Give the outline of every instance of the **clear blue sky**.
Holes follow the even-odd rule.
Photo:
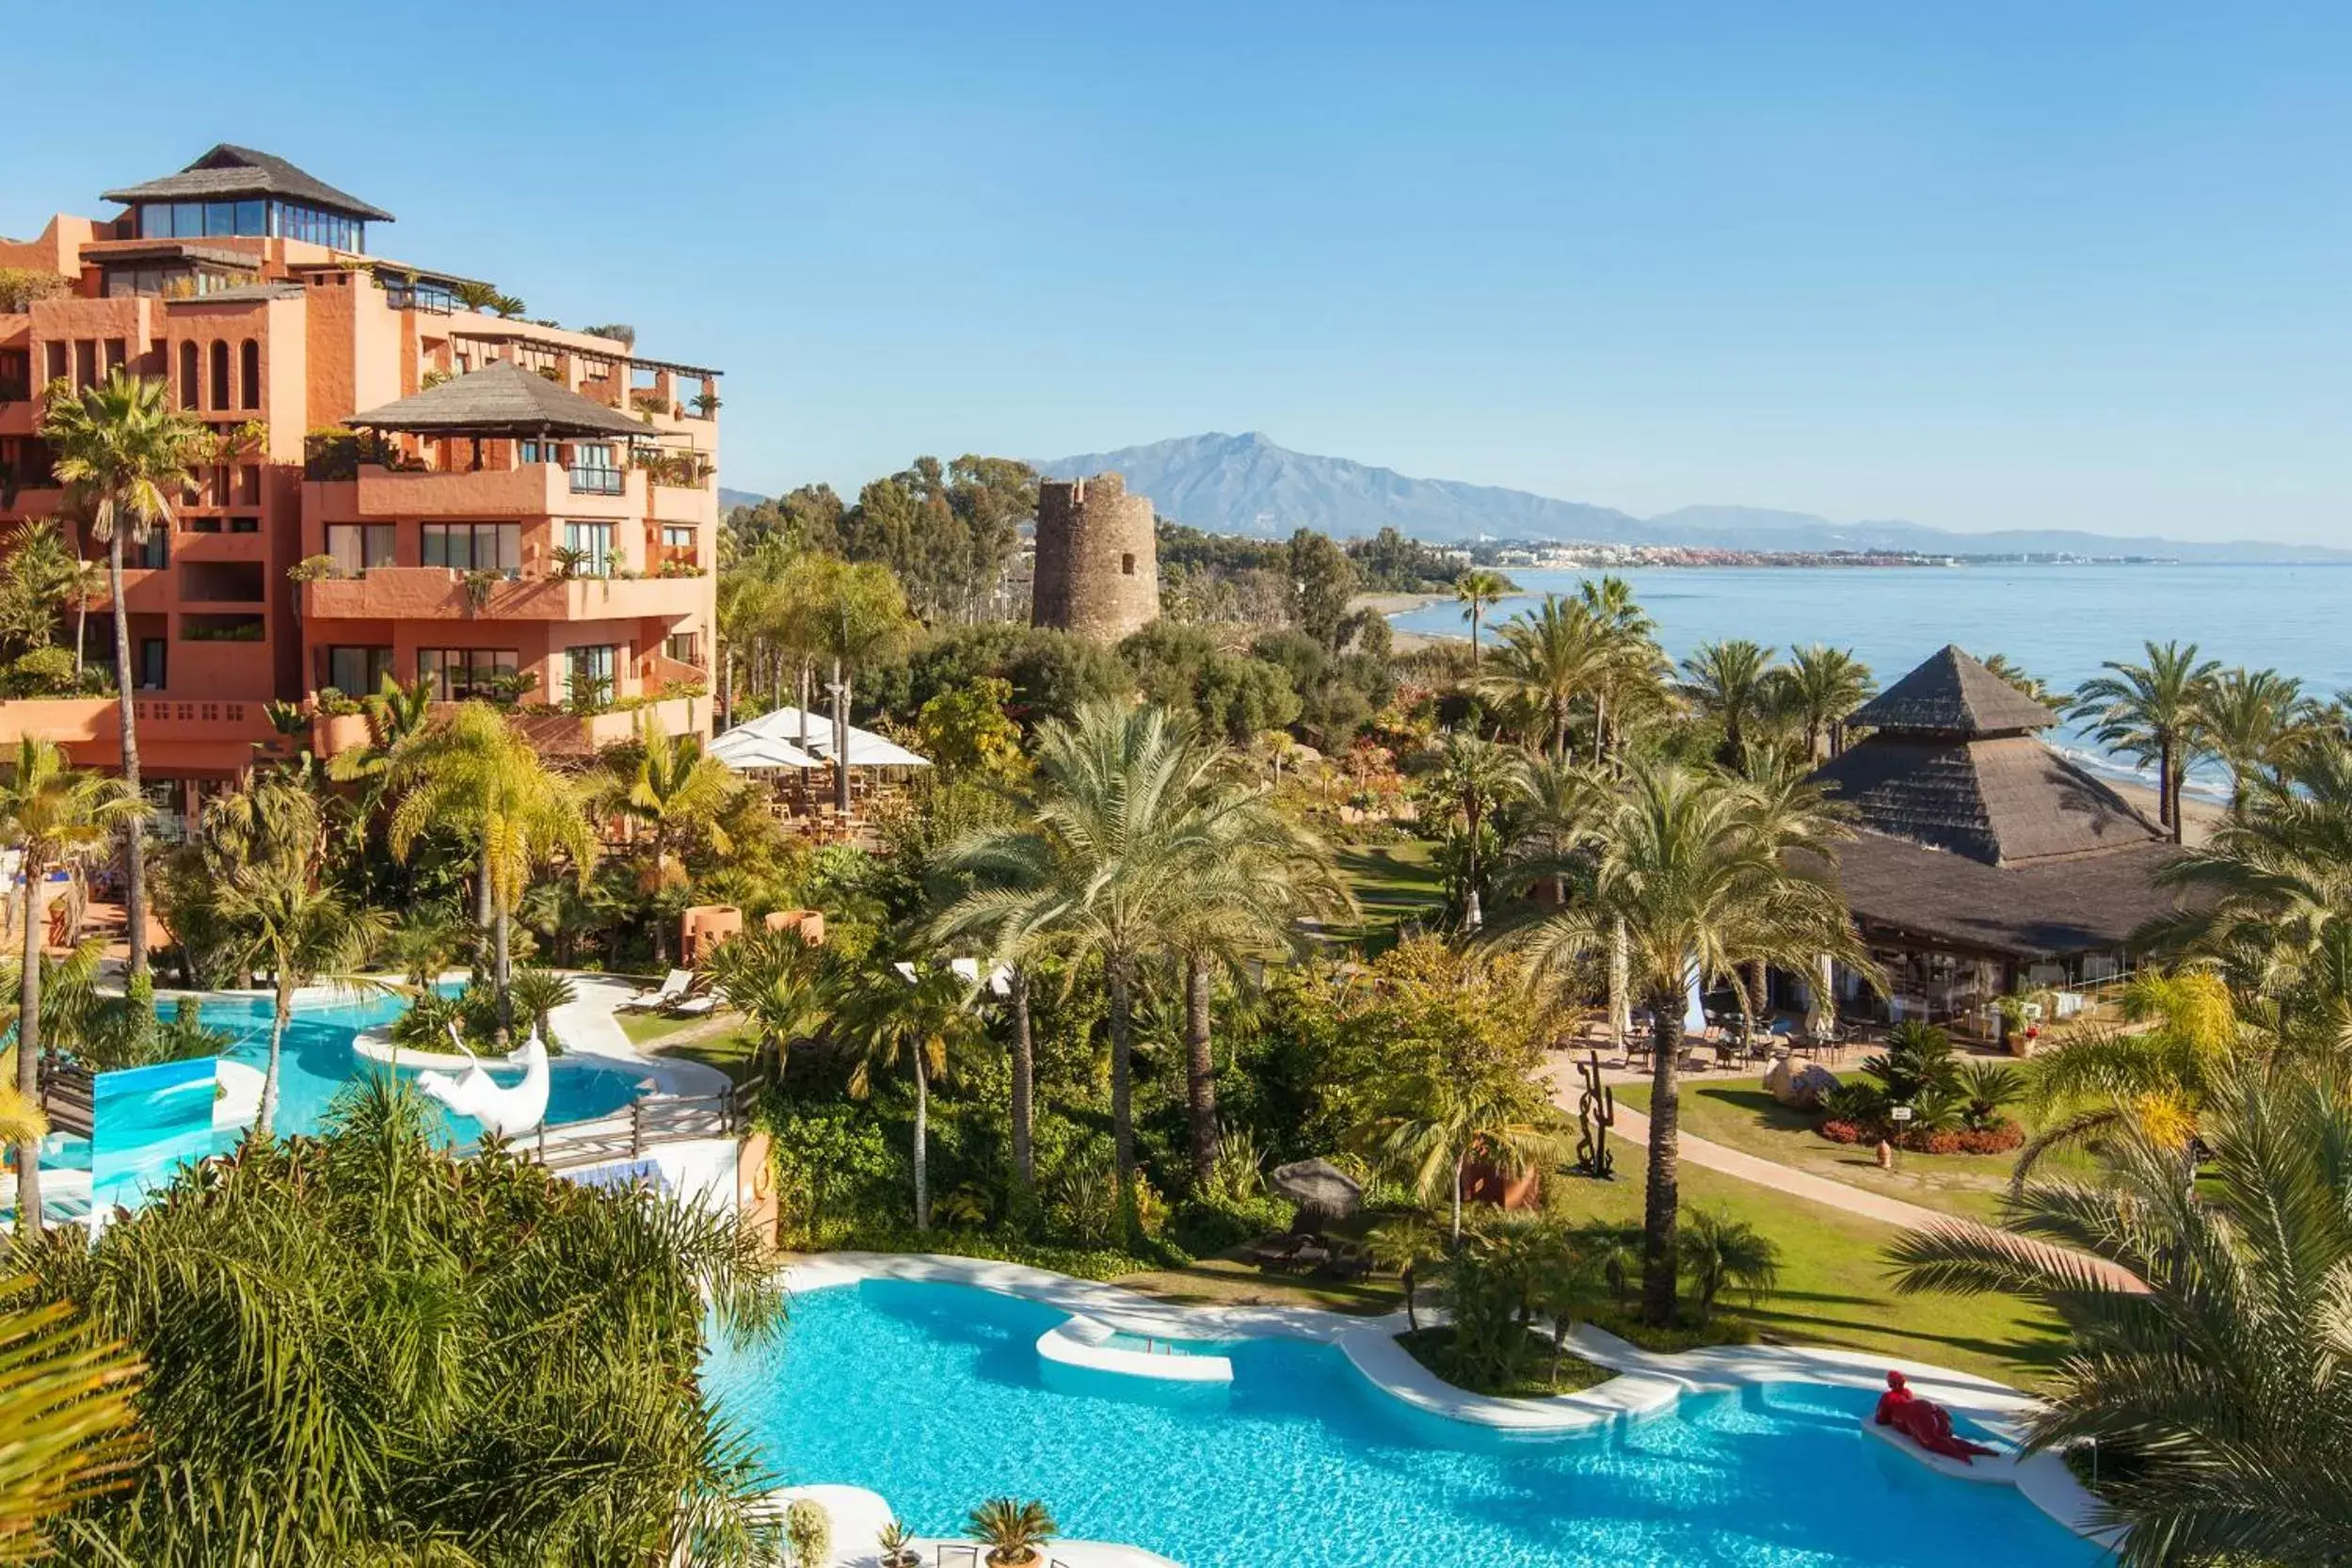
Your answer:
[[[725,367],[727,484],[767,491],[816,477],[846,489],[922,452],[1050,456],[1211,430],[1260,429],[1290,447],[1651,512],[1690,503],[1737,503],[1971,528],[2051,525],[2352,543],[2352,6],[2246,4],[1694,5],[968,4],[491,5],[420,11],[337,6],[264,9],[10,8],[14,143],[0,168],[0,232],[19,232],[227,139],[269,148],[400,215],[374,248],[495,280],[562,321],[632,320],[648,352]]]

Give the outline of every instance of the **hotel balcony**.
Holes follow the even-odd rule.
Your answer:
[[[708,734],[712,708],[708,696],[676,696],[645,703],[633,708],[591,714],[514,712],[508,722],[545,756],[591,756],[608,746],[634,739],[641,724],[649,723],[666,735]],[[320,757],[370,744],[365,718],[358,714],[318,715],[312,719],[312,747]],[[432,704],[431,716],[440,717],[455,711],[455,704]]]
[[[257,749],[279,752],[285,744],[262,701],[172,699],[144,696],[133,701],[141,758],[149,770],[205,770],[233,773],[252,763]],[[120,766],[118,700],[111,696],[69,696],[0,700],[0,746],[13,747],[24,736],[32,735],[58,743],[77,766],[112,768]]]
[[[325,579],[302,584],[301,614],[308,620],[549,621],[587,622],[650,617],[681,619],[696,614],[708,600],[709,584],[698,576],[634,578],[541,577],[468,581],[468,574],[444,567],[375,567],[356,577]]]
[[[375,465],[360,465],[348,504],[352,519],[516,518],[552,517],[623,520],[648,516],[648,488],[643,472],[618,469],[569,469],[552,463],[529,463],[507,469],[472,471],[397,471]],[[344,510],[322,495],[331,513]]]

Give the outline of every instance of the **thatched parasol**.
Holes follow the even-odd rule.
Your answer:
[[[1326,1159],[1316,1158],[1274,1167],[1269,1178],[1272,1191],[1326,1222],[1348,1218],[1361,1207],[1361,1184]]]

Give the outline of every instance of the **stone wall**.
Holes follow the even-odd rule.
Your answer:
[[[1032,624],[1067,630],[1096,642],[1114,643],[1159,617],[1159,594],[1153,505],[1147,497],[1128,494],[1118,473],[1102,473],[1087,479],[1041,481],[1038,505]]]

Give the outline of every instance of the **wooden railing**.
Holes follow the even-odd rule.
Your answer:
[[[736,1137],[744,1131],[760,1085],[756,1080],[720,1094],[701,1096],[648,1096],[607,1116],[546,1128],[510,1142],[512,1150],[552,1170],[575,1169],[626,1160],[639,1160],[662,1144],[703,1139]]]
[[[53,1132],[87,1139],[94,1135],[93,1079],[88,1070],[46,1058],[40,1067],[40,1094],[41,1108]]]

